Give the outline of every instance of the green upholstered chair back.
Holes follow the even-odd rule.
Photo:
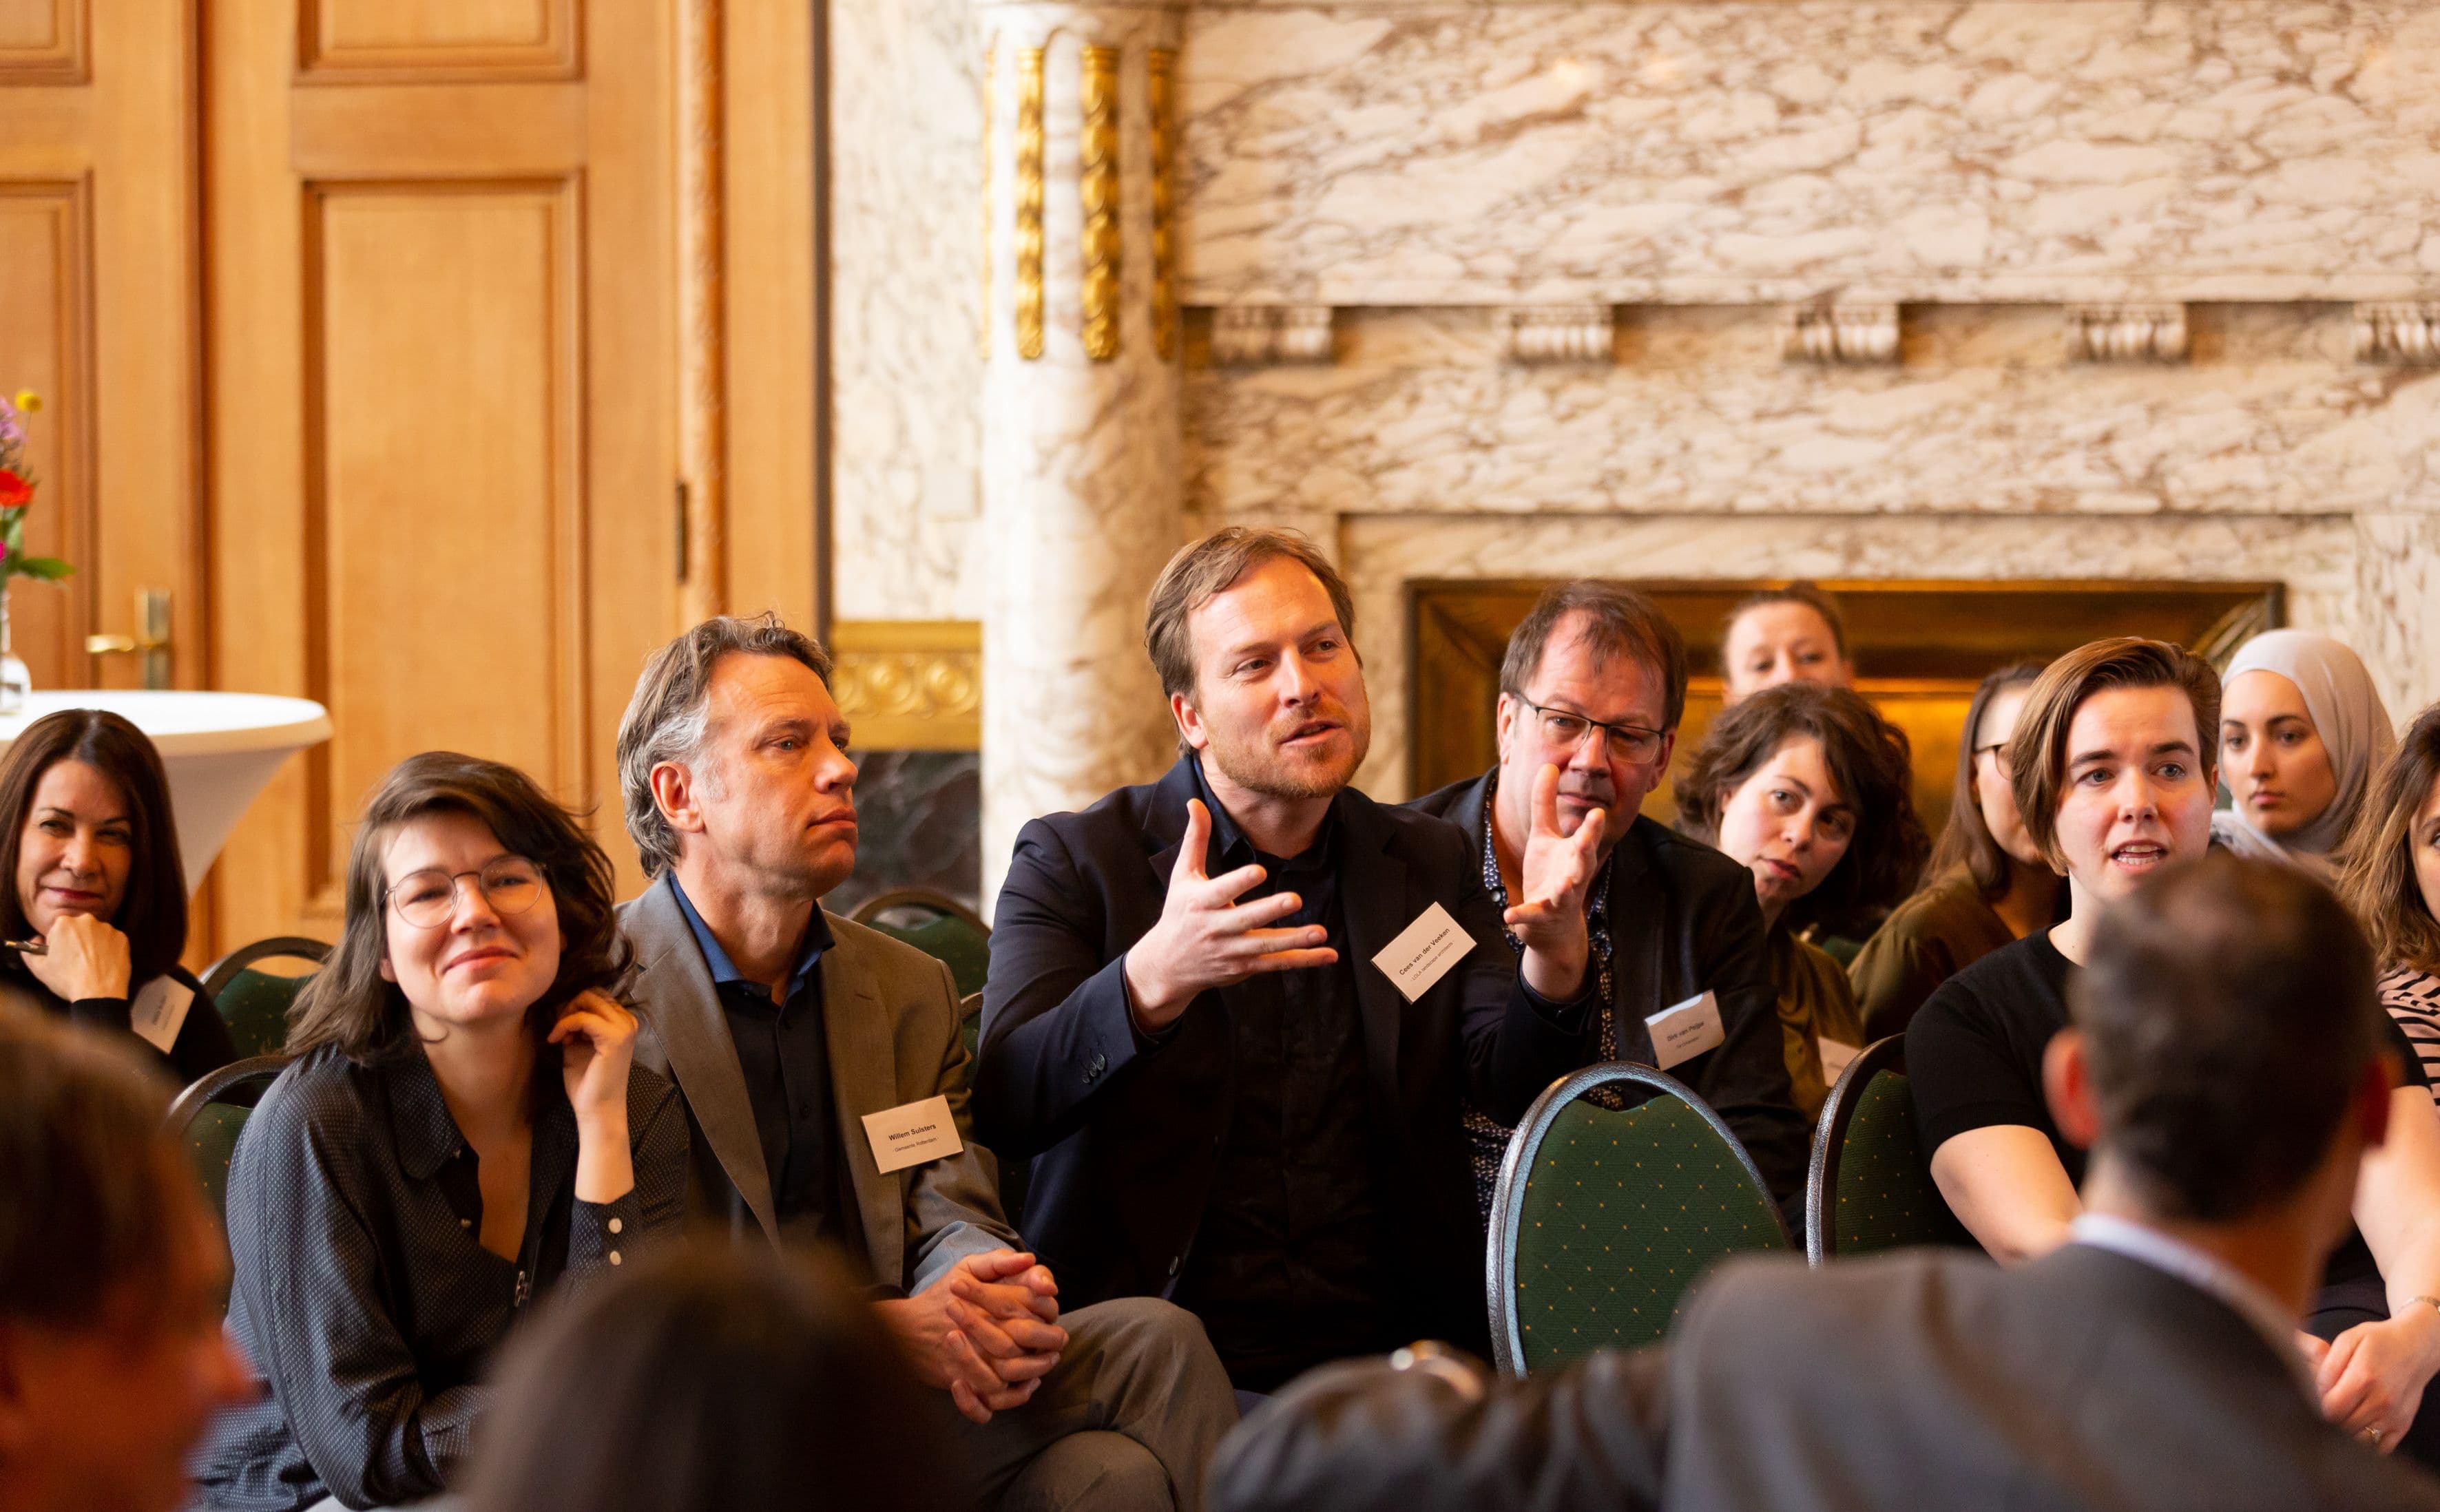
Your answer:
[[[1875,1041],[1852,1061],[1829,1092],[1816,1133],[1806,1193],[1806,1252],[1817,1266],[1829,1258],[1920,1245],[1971,1246],[1971,1237],[1954,1218],[1929,1174],[1917,1143],[1913,1105],[1903,1065],[1903,1036]]]
[[[1564,1363],[1601,1347],[1638,1347],[1664,1337],[1691,1287],[1711,1265],[1735,1253],[1786,1251],[1789,1237],[1757,1166],[1716,1114],[1681,1083],[1647,1066],[1606,1062],[1571,1075],[1546,1091],[1518,1126],[1505,1157],[1491,1220],[1489,1272],[1492,1330],[1498,1365],[1511,1376]],[[1605,1109],[1584,1097],[1600,1087],[1644,1098],[1622,1111]]]
[[[276,958],[322,963],[332,949],[321,941],[290,935],[260,940],[229,952],[209,969],[201,985],[229,1028],[233,1043],[242,1058],[276,1054],[284,1046],[288,1011],[311,973],[288,974],[256,969],[256,963]]]
[[[960,995],[978,993],[984,985],[988,966],[990,928],[978,915],[946,894],[924,888],[906,888],[881,893],[857,907],[849,917],[908,944],[948,965]]]
[[[242,1059],[213,1072],[185,1089],[171,1105],[163,1125],[171,1138],[179,1141],[213,1214],[224,1223],[229,1163],[252,1107],[292,1058],[273,1054]]]

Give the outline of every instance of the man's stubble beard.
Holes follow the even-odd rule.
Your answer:
[[[1350,786],[1369,751],[1370,732],[1369,714],[1349,710],[1342,725],[1354,743],[1343,769],[1327,774],[1268,757],[1272,748],[1261,738],[1242,745],[1222,739],[1215,729],[1203,754],[1229,781],[1245,790],[1269,797],[1294,800],[1334,797]]]

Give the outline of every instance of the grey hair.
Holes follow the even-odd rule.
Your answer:
[[[664,646],[648,660],[619,725],[616,745],[626,826],[648,877],[656,879],[672,868],[678,859],[678,838],[652,792],[652,771],[666,761],[692,766],[699,758],[708,730],[709,685],[716,663],[730,653],[789,657],[811,668],[828,685],[833,669],[833,658],[812,638],[785,625],[774,611],[750,617],[721,615],[700,622]]]

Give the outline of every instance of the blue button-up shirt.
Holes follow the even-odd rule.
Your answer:
[[[781,1238],[794,1243],[841,1237],[845,1204],[828,1048],[819,962],[834,941],[819,906],[815,907],[781,1001],[775,1002],[767,985],[750,980],[740,971],[673,876],[673,892],[702,952],[724,1010],[755,1116]]]

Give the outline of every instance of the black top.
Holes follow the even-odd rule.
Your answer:
[[[269,1394],[217,1417],[192,1463],[206,1506],[292,1512],[331,1495],[354,1507],[413,1502],[440,1492],[464,1460],[484,1396],[482,1370],[529,1301],[565,1277],[574,1281],[619,1264],[626,1251],[681,1223],[687,1130],[673,1086],[639,1067],[628,1078],[628,1112],[636,1186],[614,1203],[593,1204],[574,1198],[579,1136],[555,1056],[539,1058],[528,1216],[517,1261],[483,1249],[477,1160],[451,1116],[428,1061],[421,1053],[368,1068],[325,1046],[285,1069],[246,1122],[230,1164],[225,1219],[235,1275],[226,1332]]]
[[[238,1058],[227,1026],[198,980],[183,967],[173,965],[165,975],[195,995],[167,1055],[135,1033],[131,1025],[132,997],[89,998],[68,1003],[24,969],[12,952],[2,952],[8,963],[0,968],[0,981],[10,995],[22,995],[48,1011],[86,1026],[135,1041],[143,1053],[184,1087]]]
[[[1641,815],[1624,829],[1604,866],[1601,921],[1607,943],[1606,1021],[1581,1041],[1566,1069],[1572,1070],[1606,1058],[1652,1064],[1656,1057],[1646,1020],[1706,991],[1713,992],[1722,1021],[1723,1043],[1667,1070],[1722,1117],[1750,1154],[1795,1233],[1801,1233],[1812,1128],[1796,1109],[1785,1058],[1767,934],[1749,871],[1713,847]],[[1408,807],[1445,818],[1467,830],[1478,859],[1488,840],[1496,771],[1415,799]],[[1519,1109],[1495,1121],[1499,1129],[1513,1126]]]
[[[1332,967],[1257,974],[1217,993],[1229,1022],[1238,1092],[1199,1235],[1174,1298],[1197,1315],[1238,1388],[1267,1393],[1318,1362],[1402,1343],[1385,1336],[1378,1282],[1384,1257],[1383,1205],[1364,1069],[1362,1033],[1337,872],[1337,823],[1326,823],[1315,844],[1291,860],[1258,852],[1206,787],[1202,792],[1215,826],[1206,871],[1214,876],[1259,863],[1265,880],[1238,898],[1239,904],[1293,890],[1302,905],[1270,928],[1324,927],[1340,959]]]
[[[673,873],[670,886],[701,951],[722,1006],[756,1120],[764,1164],[772,1181],[774,1212],[782,1240],[795,1245],[842,1239],[838,1214],[853,1210],[839,1165],[820,960],[834,941],[819,906],[814,907],[782,1003],[775,1003],[766,985],[745,979],[700,916]],[[861,1263],[861,1245],[838,1243],[839,1252]]]
[[[1250,1080],[1236,1068],[1236,1029],[1220,992],[1202,993],[1157,1039],[1137,1033],[1124,987],[1125,952],[1158,921],[1198,783],[1194,761],[1181,758],[1157,784],[1120,789],[1084,811],[1038,817],[1021,829],[998,897],[973,1103],[977,1138],[1003,1157],[1034,1156],[1020,1230],[1060,1278],[1064,1307],[1129,1295],[1172,1295],[1204,1223],[1237,1100]],[[1482,1256],[1460,1120],[1460,1097],[1512,1120],[1553,1079],[1582,1061],[1593,993],[1553,1005],[1532,993],[1506,948],[1465,833],[1440,819],[1374,802],[1350,788],[1332,801],[1337,892],[1361,1037],[1368,1115],[1387,1153],[1376,1171],[1397,1263],[1382,1267],[1376,1284],[1402,1337],[1441,1337],[1487,1350]],[[1475,944],[1417,1001],[1408,1004],[1372,958],[1437,902]]]
[[[2072,1182],[2081,1188],[2088,1153],[2063,1140],[2053,1120],[2042,1087],[2042,1057],[2050,1040],[2070,1022],[2065,992],[2075,967],[2053,944],[2047,931],[2039,931],[1981,958],[1941,986],[1907,1026],[1906,1058],[1921,1147],[1926,1163],[1943,1143],[1969,1130],[1997,1126],[2029,1126],[2048,1139]],[[2323,1286],[2377,1275],[2377,1266],[2359,1232],[2352,1228],[2324,1269]],[[2389,1041],[2400,1062],[2403,1084],[2422,1089],[2425,1077],[2410,1046],[2392,1022],[2387,1023]]]

